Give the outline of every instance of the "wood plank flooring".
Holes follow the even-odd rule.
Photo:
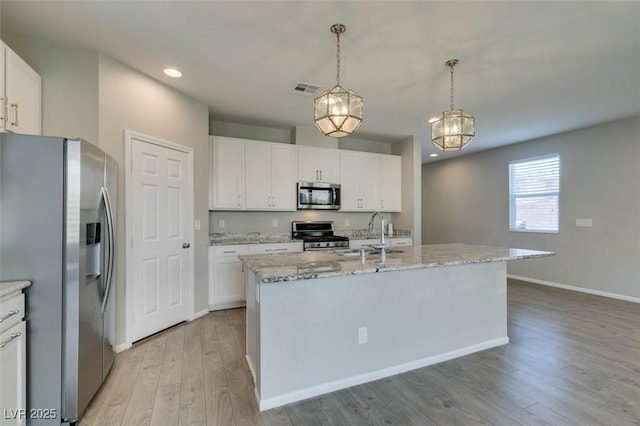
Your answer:
[[[631,303],[510,280],[508,287],[508,317],[510,344],[260,413],[254,398],[252,379],[244,358],[244,309],[216,311],[190,323],[182,324],[150,338],[117,355],[113,370],[81,421],[81,425],[266,425],[467,425],[484,424],[507,425],[600,425],[612,426],[640,425],[640,305]]]

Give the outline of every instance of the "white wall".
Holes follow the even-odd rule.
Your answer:
[[[392,220],[396,229],[413,229],[414,245],[422,245],[422,214],[421,191],[421,143],[414,137],[409,137],[397,142],[392,145],[392,154],[397,155],[401,155],[402,189],[402,213],[393,213]]]
[[[422,237],[424,243],[463,242],[556,251],[557,257],[510,262],[508,268],[510,274],[558,284],[573,286],[630,297],[640,297],[640,144],[640,116],[452,159],[424,165],[422,169]],[[560,232],[555,234],[518,233],[509,231],[508,176],[508,161],[559,152],[561,161]],[[575,227],[575,218],[593,218],[593,228]]]

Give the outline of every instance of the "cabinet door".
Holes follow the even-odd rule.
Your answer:
[[[319,172],[317,154],[316,150],[311,147],[300,146],[298,149],[298,181],[311,182],[319,181]]]
[[[211,191],[210,200],[210,209],[215,210],[242,210],[244,206],[244,141],[240,139],[216,137],[212,137],[210,150],[211,154],[210,164],[211,168],[211,178],[210,187]]]
[[[380,184],[380,210],[387,212],[401,212],[401,156],[381,155]]]
[[[245,300],[245,289],[244,274],[242,270],[242,263],[237,256],[248,254],[248,249],[247,245],[231,245],[227,246],[213,246],[209,247],[209,306],[211,310],[242,306]]]
[[[359,191],[361,200],[360,205],[360,210],[364,211],[373,212],[379,210],[380,204],[380,158],[379,154],[370,154],[364,153],[360,155],[359,168]]]
[[[25,322],[21,321],[15,326],[0,334],[0,369],[2,372],[2,378],[0,381],[0,415],[0,424],[5,425],[24,425],[26,421],[17,414],[18,410],[24,410],[26,406],[26,334]]]
[[[271,161],[271,144],[265,142],[245,141],[245,209],[264,210],[268,210],[273,207],[271,187],[272,162]]]
[[[360,173],[359,169],[360,163],[360,156],[358,152],[350,151],[341,151],[340,156],[341,195],[341,211],[360,211],[361,199],[359,189]]]
[[[9,48],[5,48],[5,80],[6,84],[5,89],[5,94],[7,98],[7,130],[17,133],[39,135],[41,134],[41,77],[23,60]]]
[[[272,208],[279,210],[294,211],[297,209],[297,190],[296,186],[298,173],[297,166],[297,147],[293,145],[277,143],[271,144],[271,196]]]
[[[320,173],[320,181],[331,183],[340,183],[340,151],[336,149],[319,149],[317,152],[318,166]]]

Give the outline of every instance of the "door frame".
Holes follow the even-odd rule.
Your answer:
[[[189,222],[187,229],[187,237],[191,244],[189,248],[188,276],[187,280],[188,294],[188,321],[195,318],[194,305],[194,196],[194,152],[193,148],[126,129],[124,133],[125,179],[125,193],[126,197],[125,208],[125,291],[125,345],[125,349],[132,346],[133,327],[132,278],[132,238],[133,234],[132,227],[133,207],[132,198],[133,191],[132,184],[132,170],[133,162],[132,149],[135,140],[156,145],[187,154],[189,167],[187,195],[186,216]]]

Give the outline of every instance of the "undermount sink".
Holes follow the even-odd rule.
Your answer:
[[[364,250],[366,255],[375,255],[380,253],[380,249],[376,248],[369,247],[362,249],[352,249],[334,250],[329,252],[339,256],[346,256],[344,257],[350,256],[354,257],[356,256],[360,256],[362,250]],[[386,254],[401,253],[403,252],[403,250],[395,249],[386,249],[385,252]]]

